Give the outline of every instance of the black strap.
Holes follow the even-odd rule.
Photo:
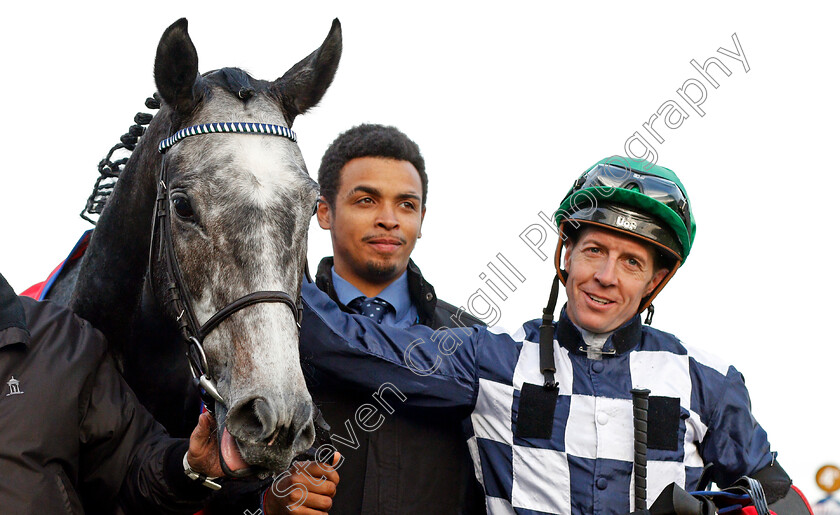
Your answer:
[[[647,314],[644,323],[647,325],[651,325],[654,314],[655,309],[653,304],[650,304],[647,309]]]
[[[542,322],[540,329],[540,367],[545,379],[544,387],[548,389],[558,388],[558,384],[555,380],[554,374],[556,370],[554,363],[554,325],[553,321],[556,304],[559,293],[559,278],[556,274],[552,283],[550,295],[547,305],[543,311]]]
[[[703,491],[708,490],[711,485],[713,479],[712,476],[713,472],[714,462],[707,462],[704,466],[697,484],[695,488],[697,492],[698,491]]]
[[[294,299],[289,295],[282,291],[258,291],[246,295],[225,306],[217,312],[200,327],[198,331],[198,337],[199,341],[203,341],[210,332],[220,323],[234,313],[253,304],[269,302],[285,304],[290,307],[295,315],[296,323],[300,327],[302,307],[297,305]]]
[[[304,263],[304,276],[307,282],[307,283],[311,284],[313,281],[312,277],[309,270],[308,264],[308,260],[309,259],[305,258]]]

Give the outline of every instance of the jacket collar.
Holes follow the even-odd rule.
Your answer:
[[[418,312],[420,324],[431,326],[434,321],[437,298],[433,286],[426,281],[419,269],[413,261],[409,260],[407,270],[409,293],[412,302]],[[333,284],[331,271],[334,263],[333,257],[324,257],[319,264],[315,280],[316,286],[323,291],[345,311],[351,311],[338,300]]]
[[[636,315],[616,330],[607,340],[604,346],[604,351],[615,349],[616,353],[622,354],[633,349],[639,345],[642,336],[641,319],[639,315]],[[566,306],[564,306],[557,324],[556,335],[558,342],[569,350],[575,352],[580,352],[580,348],[584,346],[584,341],[577,327],[571,322],[566,313]]]
[[[22,304],[15,292],[2,275],[0,275],[0,348],[13,344],[20,343],[28,346],[30,334],[26,326],[26,319]]]

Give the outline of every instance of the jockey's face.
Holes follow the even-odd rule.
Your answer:
[[[643,298],[652,292],[668,274],[668,269],[654,270],[655,263],[653,250],[649,244],[615,231],[596,228],[586,228],[581,230],[575,242],[567,241],[564,259],[564,267],[568,274],[565,286],[568,300],[566,312],[572,322],[582,328],[595,333],[609,332],[619,327],[636,314]]]
[[[318,219],[320,227],[330,230],[333,247],[335,271],[369,297],[375,296],[405,271],[411,253],[419,236],[425,211],[422,202],[422,185],[419,173],[410,162],[380,157],[363,157],[349,160],[339,172],[339,185],[334,206],[330,206],[322,196],[318,206]]]

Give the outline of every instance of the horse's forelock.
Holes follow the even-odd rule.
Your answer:
[[[255,92],[263,92],[268,89],[269,83],[265,81],[255,79],[242,69],[227,67],[208,72],[202,75],[203,81],[207,87],[218,87],[243,101],[247,100],[239,94],[244,90],[252,90]]]

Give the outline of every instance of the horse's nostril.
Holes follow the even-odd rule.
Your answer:
[[[277,426],[277,417],[268,400],[261,397],[257,397],[238,404],[232,408],[227,417],[226,425],[231,433],[241,440],[255,443],[266,440],[272,436]]]
[[[311,404],[307,403],[298,406],[293,417],[293,422],[289,432],[289,446],[294,447],[297,452],[302,452],[309,448],[313,443],[315,439],[315,434],[314,423],[312,419],[313,413]]]
[[[305,450],[312,446],[315,439],[315,429],[314,424],[311,420],[303,426],[301,430],[297,436],[296,440],[299,444],[301,446],[301,450]]]

